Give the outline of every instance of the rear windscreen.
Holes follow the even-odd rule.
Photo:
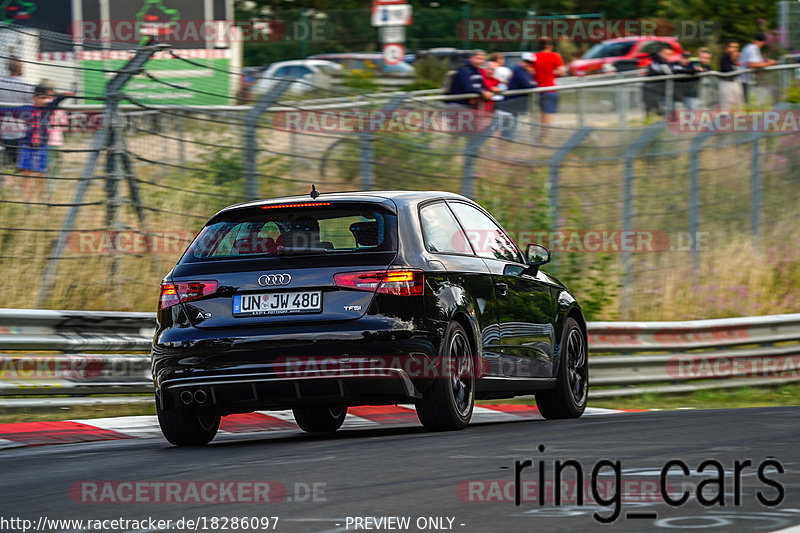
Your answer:
[[[200,232],[188,249],[181,261],[182,263],[209,260],[245,257],[339,253],[351,253],[396,251],[396,216],[370,206],[327,206],[274,208],[270,206],[231,211],[216,218]]]

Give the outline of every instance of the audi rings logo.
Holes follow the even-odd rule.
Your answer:
[[[267,286],[288,285],[291,281],[292,278],[290,274],[285,273],[283,274],[273,274],[263,275],[258,278],[258,284],[261,286]]]

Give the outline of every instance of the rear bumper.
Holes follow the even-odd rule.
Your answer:
[[[222,374],[211,376],[175,378],[165,381],[158,392],[158,400],[163,408],[169,409],[174,406],[212,407],[225,414],[263,409],[282,409],[305,405],[348,405],[381,404],[413,400],[422,396],[408,374],[402,369],[382,367],[375,367],[368,371],[329,370],[325,376],[285,376],[263,373],[241,374]],[[201,401],[197,400],[197,391],[202,391]]]
[[[438,359],[440,336],[412,327],[383,319],[367,330],[360,319],[345,326],[332,324],[324,327],[299,327],[266,333],[262,330],[237,331],[231,336],[231,330],[216,331],[191,328],[171,328],[158,333],[153,346],[152,367],[156,390],[163,408],[199,404],[182,402],[181,393],[202,390],[206,406],[212,406],[224,414],[316,404],[375,405],[413,400],[420,397],[434,375],[430,370]]]

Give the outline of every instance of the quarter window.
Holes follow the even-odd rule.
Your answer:
[[[512,241],[499,226],[481,211],[467,204],[457,202],[449,203],[465,231],[473,248],[478,255],[486,258],[504,260],[519,263],[524,263],[522,255]]]
[[[420,216],[422,228],[427,250],[431,252],[469,254],[473,254],[466,237],[456,221],[447,205],[441,202],[423,207],[420,211]]]

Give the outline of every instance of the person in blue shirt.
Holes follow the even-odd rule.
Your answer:
[[[508,90],[526,89],[533,88],[537,86],[534,80],[536,55],[531,52],[524,52],[521,56],[521,60],[512,69],[512,75],[508,85]],[[529,94],[507,95],[501,107],[503,110],[518,114],[526,113],[529,108]]]
[[[17,167],[26,178],[33,176],[43,176],[48,166],[48,143],[50,128],[50,117],[64,99],[75,93],[67,93],[54,97],[49,94],[49,87],[41,84],[34,88],[33,95],[33,105],[28,105],[5,109],[1,110],[3,114],[7,113],[19,118],[25,125],[25,136],[20,140]],[[44,181],[39,178],[23,180],[24,193],[26,200],[31,201],[31,190],[34,186],[39,189],[39,197],[44,189]]]
[[[476,93],[481,94],[481,98],[473,98],[450,101],[451,103],[478,109],[480,103],[484,100],[491,100],[493,93],[486,86],[480,69],[485,60],[485,53],[481,50],[475,50],[466,63],[457,70],[449,90],[446,94],[451,94],[455,95],[460,94]]]

